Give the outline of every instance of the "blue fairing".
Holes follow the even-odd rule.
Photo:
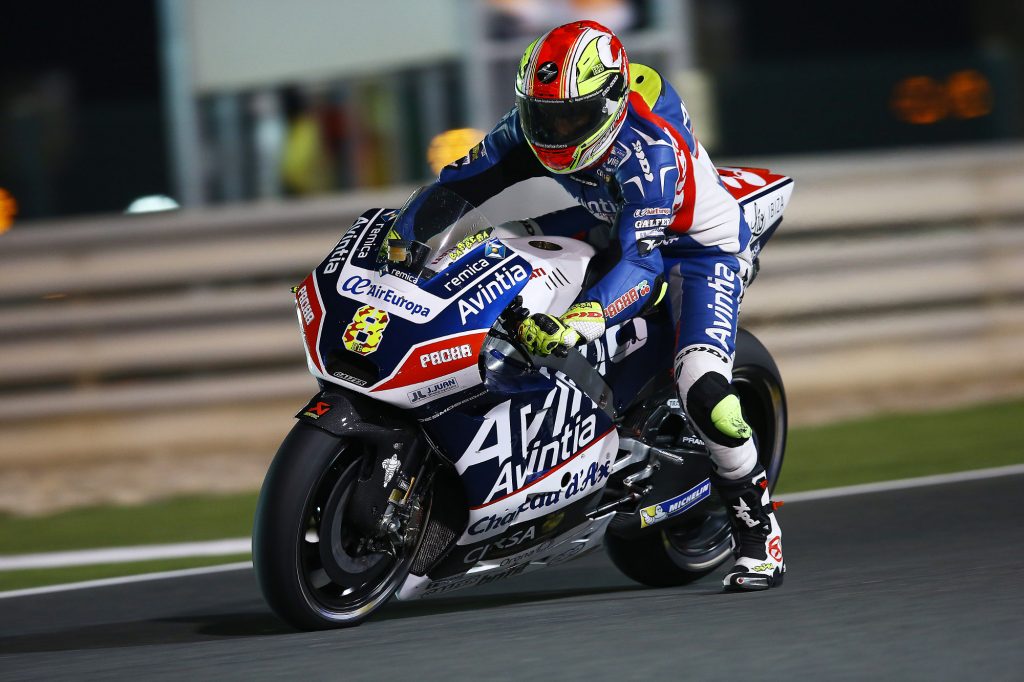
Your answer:
[[[319,350],[328,374],[363,388],[370,388],[393,373],[414,345],[474,330],[491,328],[503,310],[508,307],[529,280],[532,268],[528,262],[495,238],[481,243],[442,269],[430,279],[418,279],[403,273],[393,273],[379,266],[377,255],[396,212],[375,210],[362,215],[315,272],[319,295],[323,298],[324,319],[319,340]],[[361,308],[368,305],[385,306],[385,310],[398,309],[400,314],[391,314],[379,345],[371,353],[360,354],[344,348],[343,334]],[[415,296],[416,289],[431,296]]]
[[[451,455],[462,476],[471,508],[493,503],[523,488],[535,488],[539,495],[551,488],[567,490],[566,499],[571,495],[583,498],[592,487],[595,491],[610,472],[597,469],[576,471],[573,467],[574,458],[613,428],[612,420],[592,400],[565,378],[546,371],[525,371],[507,362],[499,372],[488,371],[486,381],[487,395],[422,423],[424,428],[441,449]]]

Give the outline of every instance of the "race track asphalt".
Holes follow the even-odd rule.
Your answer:
[[[556,680],[746,679],[791,680],[1024,680],[1024,475],[1004,478],[791,504],[780,512],[789,573],[782,589],[747,595],[720,594],[716,575],[684,588],[654,590],[637,586],[619,574],[603,554],[432,601],[391,604],[360,628],[297,634],[279,623],[264,605],[250,570],[0,600],[0,679],[387,680],[547,679]]]

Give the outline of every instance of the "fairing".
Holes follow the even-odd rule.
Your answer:
[[[423,576],[411,575],[398,593],[401,599],[428,596],[565,561],[599,546],[614,513],[594,514],[619,452],[619,436],[612,415],[621,414],[653,391],[671,369],[673,329],[664,306],[615,326],[581,352],[612,389],[613,405],[600,405],[566,375],[552,368],[532,369],[503,355],[491,332],[501,314],[520,294],[532,312],[563,309],[580,294],[593,248],[569,238],[511,237],[497,231],[458,250],[457,245],[487,223],[469,205],[449,207],[454,218],[433,236],[422,232],[429,255],[426,268],[395,271],[380,255],[399,212],[382,208],[361,215],[328,256],[296,291],[296,303],[311,372],[320,380],[388,404],[415,423],[457,471],[468,505],[468,521],[447,552]],[[782,176],[740,174],[723,175],[724,186],[750,190],[738,198],[745,209],[770,211],[773,200],[780,214],[791,188]]]

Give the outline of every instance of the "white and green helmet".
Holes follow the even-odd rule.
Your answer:
[[[516,86],[516,103],[526,140],[541,164],[553,173],[567,174],[589,167],[602,159],[624,123],[629,91],[629,63],[621,42],[610,30],[593,21],[581,21],[558,26],[534,41],[525,51],[518,70]]]

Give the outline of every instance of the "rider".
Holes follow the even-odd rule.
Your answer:
[[[535,314],[523,321],[517,335],[532,353],[548,355],[561,346],[576,346],[596,340],[610,326],[620,324],[659,303],[666,293],[676,325],[675,377],[678,394],[709,448],[715,468],[712,480],[729,509],[740,556],[722,582],[727,590],[759,590],[781,585],[785,570],[781,548],[781,534],[769,496],[767,479],[731,381],[740,299],[751,272],[750,232],[737,201],[723,188],[709,156],[695,136],[688,112],[674,89],[652,68],[628,62],[622,43],[610,30],[593,21],[576,21],[553,29],[530,44],[520,62],[516,83],[516,105],[469,155],[443,169],[437,182],[477,206],[509,186],[532,177],[551,177],[581,205],[525,222],[545,233],[578,236],[601,224],[611,227],[617,262],[562,315]]]

